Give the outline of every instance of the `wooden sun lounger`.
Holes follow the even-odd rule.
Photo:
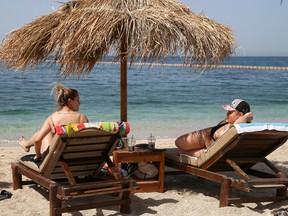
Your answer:
[[[262,202],[288,200],[287,193],[288,178],[265,157],[286,142],[288,137],[288,132],[283,131],[269,130],[254,132],[245,132],[239,135],[233,126],[221,137],[208,148],[207,152],[203,154],[197,159],[183,155],[179,155],[176,148],[166,151],[165,156],[165,166],[172,167],[190,174],[219,183],[221,184],[220,197],[220,207],[224,207],[231,204],[235,204],[253,202]],[[243,198],[232,198],[232,189],[242,190],[240,191],[250,192],[267,189],[276,189],[276,196],[262,196]],[[260,163],[264,164],[268,171],[255,169],[255,165]],[[222,171],[233,171],[238,177],[227,175]]]
[[[37,165],[31,160],[34,156],[24,156],[19,161],[12,163],[13,185],[13,190],[21,189],[23,184],[30,183],[36,183],[49,190],[50,210],[50,215],[61,215],[65,212],[70,212],[94,208],[120,205],[120,213],[130,213],[130,192],[133,187],[131,180],[123,179],[111,160],[110,156],[120,140],[120,135],[116,134],[112,134],[105,131],[94,128],[90,128],[75,132],[69,138],[66,134],[60,135],[55,135],[49,148],[49,152],[45,157],[42,163]],[[107,200],[100,198],[94,203],[90,203],[95,199],[89,199],[89,204],[76,204],[64,205],[64,201],[74,200],[78,198],[88,197],[92,197],[109,194]],[[102,172],[100,172],[106,162],[113,174],[110,178],[105,180],[101,179]],[[30,181],[22,182],[22,175],[28,177]]]

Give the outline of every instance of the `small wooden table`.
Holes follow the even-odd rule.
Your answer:
[[[163,193],[164,191],[164,167],[165,155],[164,151],[166,150],[160,151],[151,151],[147,149],[135,148],[135,151],[128,151],[128,149],[122,149],[113,151],[113,159],[115,166],[118,166],[118,164],[144,162],[153,162],[158,169],[158,174],[155,178],[137,181],[137,185],[141,188],[136,190],[132,190],[132,193],[149,192],[159,192]]]

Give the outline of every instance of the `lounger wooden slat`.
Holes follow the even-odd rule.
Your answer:
[[[79,145],[79,144],[67,147],[65,150],[65,152],[79,152],[85,150],[83,151],[96,150],[100,150],[98,151],[105,149],[103,150],[107,149],[106,150],[110,148],[112,146],[102,143],[104,144],[100,143],[102,144],[97,144],[97,148],[93,147],[93,142],[92,144],[88,144],[82,145],[84,144]]]
[[[253,189],[274,189],[283,188],[287,188],[287,187],[286,185],[276,184],[265,184],[263,185],[253,185]]]
[[[68,152],[63,152],[62,156],[63,156],[64,159],[71,159],[80,158],[84,159],[88,157],[98,157],[103,155],[103,152],[101,151],[83,151],[79,152],[75,152],[71,153],[72,152],[66,153]]]

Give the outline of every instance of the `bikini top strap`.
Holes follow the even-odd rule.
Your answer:
[[[51,115],[50,118],[50,119],[53,126],[54,132],[52,129],[52,133],[55,134],[56,130],[56,127],[53,122],[52,117]]]

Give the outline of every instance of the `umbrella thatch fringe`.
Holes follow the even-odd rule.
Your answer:
[[[58,10],[48,15],[40,17],[29,24],[9,34],[0,49],[0,58],[7,68],[19,68],[24,71],[28,66],[32,67],[39,62],[51,59],[55,62],[59,62],[61,75],[66,76],[73,74],[84,75],[90,72],[97,62],[109,54],[112,50],[119,56],[123,51],[119,44],[125,43],[127,48],[125,52],[129,57],[130,65],[137,61],[154,62],[167,56],[184,55],[185,64],[217,64],[233,53],[236,42],[231,29],[227,26],[219,24],[202,15],[197,15],[191,12],[188,7],[173,0],[79,0],[66,3]]]

